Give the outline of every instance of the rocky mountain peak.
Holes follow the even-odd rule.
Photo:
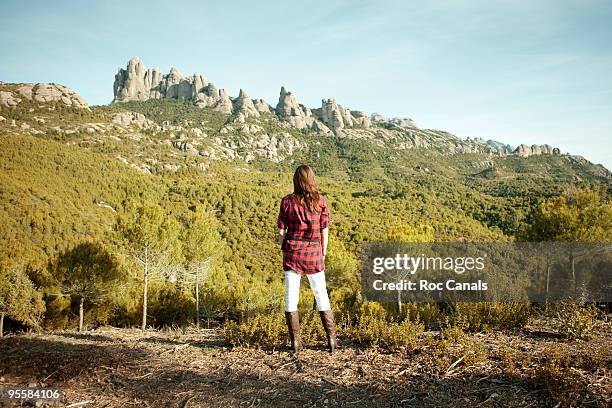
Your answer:
[[[192,102],[199,107],[208,107],[224,113],[242,113],[244,117],[253,116],[259,116],[260,112],[269,111],[269,106],[265,103],[258,103],[256,108],[254,103],[243,90],[237,98],[233,101],[226,90],[217,88],[214,84],[207,81],[202,74],[196,73],[191,76],[184,76],[177,68],[172,67],[169,73],[164,75],[157,68],[146,69],[143,63],[137,56],[129,60],[126,69],[120,68],[115,76],[114,87],[114,103],[130,101],[142,101],[150,99],[175,99]]]
[[[304,112],[301,107],[298,103],[296,97],[283,86],[281,89],[278,103],[275,110],[278,115],[282,118],[287,118],[295,116],[304,116]]]
[[[243,114],[244,118],[249,117],[260,117],[260,112],[254,105],[253,101],[249,97],[247,93],[242,89],[240,89],[239,96],[234,100],[233,105],[233,112],[237,114]]]
[[[145,70],[144,66],[142,62],[138,57],[133,57],[135,58],[130,59],[128,63],[127,68],[128,72],[132,73],[139,76],[143,75]]]

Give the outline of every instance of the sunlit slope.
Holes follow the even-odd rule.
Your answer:
[[[0,140],[0,211],[1,251],[12,256],[24,252],[39,255],[53,253],[83,239],[100,238],[114,221],[114,208],[120,206],[127,197],[138,197],[156,194],[151,178],[143,175],[112,158],[77,147],[30,136],[2,136]]]

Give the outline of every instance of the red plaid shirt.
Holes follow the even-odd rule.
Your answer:
[[[321,243],[321,231],[327,227],[329,222],[329,214],[324,198],[320,196],[319,204],[320,212],[310,212],[304,205],[300,205],[290,194],[282,198],[277,224],[278,228],[286,231],[282,246],[283,254],[283,267],[285,271],[291,270],[300,274],[312,274],[323,271],[325,267]]]

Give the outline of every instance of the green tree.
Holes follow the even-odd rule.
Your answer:
[[[519,234],[519,239],[526,241],[541,242],[539,241],[608,243],[612,243],[612,201],[599,191],[588,189],[572,189],[559,196],[544,202],[535,209],[532,216],[533,222]],[[582,251],[578,248],[570,247],[568,258],[574,294],[578,295],[578,283],[575,264],[578,259],[588,258],[591,254],[587,251]],[[546,272],[546,290],[548,294],[548,283],[550,279],[550,268]]]
[[[399,224],[388,227],[385,236],[388,241],[396,243],[426,243],[434,241],[435,233],[434,228],[429,225],[420,224],[415,226],[407,224]],[[401,291],[397,290],[397,303],[399,316],[403,312],[402,301]],[[406,271],[398,271],[398,273],[395,277],[397,281],[400,281],[408,278],[410,274]]]
[[[116,258],[106,250],[104,246],[97,242],[84,242],[59,255],[53,269],[53,274],[63,294],[79,297],[79,332],[83,331],[84,309],[85,301],[97,304],[107,299],[112,290],[114,285],[121,281],[123,274]]]
[[[533,212],[533,222],[522,233],[520,237],[524,240],[537,242],[542,241],[575,242],[612,242],[612,202],[597,191],[588,189],[570,190],[557,197],[544,202]]]
[[[406,243],[433,242],[435,235],[435,231],[433,227],[421,224],[416,226],[405,224],[397,224],[389,227],[386,232],[385,237],[387,241]]]
[[[359,263],[354,254],[348,251],[342,241],[332,236],[329,243],[325,261],[326,271],[326,276],[329,282],[330,289],[345,288],[352,290],[357,290],[359,282],[358,273]]]
[[[177,220],[167,215],[159,205],[144,204],[133,209],[129,208],[125,213],[119,214],[115,228],[129,254],[142,268],[143,290],[142,315],[142,330],[146,330],[147,322],[148,285],[151,278],[163,278],[175,281],[181,267],[181,247],[179,239],[180,226]]]
[[[206,279],[213,266],[213,261],[222,254],[223,246],[219,233],[219,224],[212,214],[201,209],[197,208],[186,218],[186,226],[183,230],[182,236],[183,246],[183,251],[186,267],[186,283],[193,285],[195,293],[196,307],[196,327],[199,328],[200,318],[200,283]]]
[[[4,321],[5,315],[28,326],[38,326],[40,320],[45,310],[45,306],[42,295],[34,286],[26,274],[24,268],[16,265],[10,266],[0,266],[0,337],[3,336]]]

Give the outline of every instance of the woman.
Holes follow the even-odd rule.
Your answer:
[[[296,169],[293,179],[294,193],[282,198],[277,224],[279,231],[279,240],[283,253],[283,265],[285,280],[285,315],[293,352],[297,354],[301,347],[298,309],[299,292],[301,276],[306,274],[314,294],[321,319],[327,335],[329,351],[333,352],[336,346],[335,330],[333,316],[326,288],[324,261],[328,242],[328,233],[329,213],[324,199],[319,193],[313,170],[308,165],[301,165]]]

